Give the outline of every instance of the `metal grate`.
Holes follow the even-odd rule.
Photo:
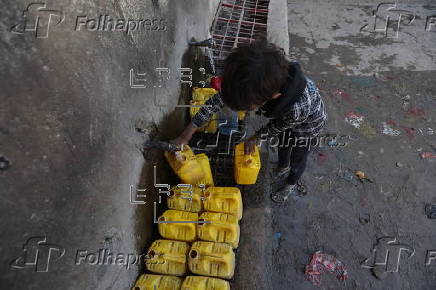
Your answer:
[[[235,186],[236,184],[234,178],[234,153],[235,145],[241,141],[242,134],[238,133],[235,133],[230,136],[221,134],[196,133],[190,141],[190,145],[195,153],[206,153],[209,158],[213,177],[216,185],[223,186]]]
[[[233,48],[237,47],[241,44],[253,41],[258,36],[266,36],[267,30],[267,21],[269,0],[221,0],[212,26],[211,33],[214,45],[210,48],[206,47],[207,53],[206,58],[208,58],[214,74],[219,75],[222,73],[224,60],[229,55]],[[236,133],[229,136],[221,134],[196,133],[191,140],[190,144],[196,153],[206,153],[209,158],[214,179],[215,184],[222,186],[236,186],[234,178],[234,153],[235,145],[241,141],[242,133]],[[239,121],[238,132],[245,132],[245,121]]]
[[[223,62],[232,49],[243,43],[251,42],[257,36],[265,36],[267,31],[267,21],[269,0],[221,0],[217,13],[213,23],[211,32],[215,45],[212,49],[212,56],[215,68],[217,74],[221,74],[223,69]]]

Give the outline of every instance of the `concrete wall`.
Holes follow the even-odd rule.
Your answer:
[[[125,289],[131,286],[138,274],[139,264],[128,269],[113,265],[75,265],[77,250],[97,253],[103,247],[114,253],[141,253],[151,236],[153,225],[150,205],[156,200],[156,193],[149,188],[147,192],[148,205],[131,205],[129,199],[129,186],[137,184],[141,178],[150,180],[150,166],[136,147],[145,139],[136,132],[135,127],[148,129],[158,124],[173,111],[179,98],[181,85],[177,73],[190,38],[206,38],[218,0],[150,1],[63,0],[59,1],[47,1],[47,8],[28,12],[28,24],[35,20],[35,13],[41,16],[39,21],[45,21],[48,13],[52,13],[48,37],[44,38],[43,22],[37,35],[30,30],[18,35],[10,31],[11,27],[20,22],[22,14],[30,1],[10,1],[2,5],[0,23],[1,30],[0,57],[0,154],[12,163],[9,169],[0,171],[1,213],[0,226],[1,286],[6,289]],[[122,31],[88,31],[82,26],[80,31],[75,31],[77,17],[98,18],[101,14],[116,19],[163,19],[166,29],[153,31],[139,30],[127,34]],[[132,67],[135,72],[147,73],[147,88],[131,89],[129,83],[129,71]],[[31,262],[38,247],[40,270],[44,270],[44,255],[52,248],[48,272],[37,272]],[[156,67],[169,67],[170,79],[164,82],[162,88],[152,88],[157,80]],[[30,237],[46,236],[46,243],[29,242],[26,258],[23,246]],[[181,126],[180,117],[176,113],[171,120],[180,120],[173,128],[173,135]],[[61,11],[65,15],[64,21],[56,25]],[[10,262],[19,257],[15,264],[16,268],[10,267]],[[66,253],[57,260],[62,247]],[[17,26],[14,31],[19,32],[23,27]]]

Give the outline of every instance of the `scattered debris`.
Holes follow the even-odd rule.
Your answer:
[[[436,154],[435,154],[431,152],[424,152],[420,154],[421,158],[426,159],[432,158],[436,158]]]
[[[377,86],[377,79],[371,76],[351,76],[351,81],[357,85],[357,87],[362,88],[378,87]]]
[[[352,112],[348,112],[346,116],[345,121],[351,125],[356,128],[359,128],[363,122],[364,121],[364,117],[358,113],[351,111]]]
[[[3,156],[0,156],[0,170],[7,170],[10,166],[10,161]]]
[[[342,90],[335,88],[337,89],[333,89],[333,94],[336,94],[340,96],[347,101],[352,104],[355,104],[355,101],[352,99],[350,94]]]
[[[366,180],[372,183],[373,183],[373,181],[367,177],[365,173],[363,171],[359,170],[355,171],[354,173],[359,179],[363,184],[364,179],[365,180]]]
[[[409,109],[410,101],[410,95],[405,95],[407,96],[403,97],[403,102],[402,104],[403,110],[407,111]]]
[[[321,275],[327,272],[332,273],[330,274],[335,274],[337,279],[341,281],[346,280],[348,276],[347,271],[343,263],[335,258],[334,256],[330,255],[318,251],[313,254],[310,264],[306,265],[305,271],[306,279],[312,282],[314,285],[319,286],[321,281]]]
[[[431,219],[436,219],[436,204],[426,204],[425,207],[425,212],[428,218]]]
[[[354,109],[360,113],[363,113],[361,114],[365,113],[365,109],[359,106],[360,107],[354,107],[356,108]]]
[[[386,135],[394,136],[398,136],[400,135],[400,131],[398,130],[393,129],[392,127],[387,124],[389,123],[384,122],[382,123],[383,127],[382,133]]]
[[[415,128],[411,128],[404,126],[400,126],[401,129],[405,131],[406,135],[410,138],[408,139],[412,139],[415,138],[414,129]]]
[[[367,213],[363,213],[365,214],[360,214],[359,218],[359,222],[362,224],[368,224],[370,221],[370,215]]]
[[[317,162],[320,166],[321,165],[326,161],[327,157],[328,156],[322,153],[318,153],[317,158]]]
[[[414,116],[415,117],[421,117],[425,115],[425,113],[424,109],[421,108],[417,108],[416,107],[408,109],[407,113],[410,115]]]
[[[280,239],[281,237],[281,233],[279,232],[275,232],[277,233],[274,233],[273,237],[276,239]]]
[[[363,123],[359,128],[359,132],[363,135],[369,139],[371,139],[377,136],[377,132],[376,131],[371,125],[367,123]]]
[[[342,176],[342,178],[344,178],[346,180],[351,181],[354,177],[354,176],[351,172],[347,171],[346,170]]]

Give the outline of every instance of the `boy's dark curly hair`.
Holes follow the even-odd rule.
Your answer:
[[[233,110],[251,110],[253,106],[260,106],[270,99],[276,93],[281,89],[288,75],[289,62],[286,58],[284,51],[273,44],[268,42],[263,38],[259,38],[252,42],[241,45],[229,54],[225,61],[221,91],[222,98],[224,103]]]

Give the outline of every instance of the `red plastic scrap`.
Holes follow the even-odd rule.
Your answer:
[[[414,132],[414,128],[410,128],[405,126],[400,126],[401,129],[405,131],[406,135],[410,138],[408,139],[412,139],[415,138]]]
[[[211,84],[212,88],[213,88],[218,91],[222,90],[221,89],[222,79],[221,77],[216,77],[216,76],[211,78]]]
[[[421,108],[411,108],[408,110],[408,114],[416,116],[416,117],[420,117],[425,115],[425,111]]]
[[[306,279],[312,282],[314,285],[319,286],[320,284],[321,275],[327,272],[332,273],[330,274],[335,274],[338,280],[343,281],[347,279],[348,277],[347,271],[343,263],[335,258],[334,256],[330,255],[317,251],[313,255],[310,263],[306,267],[305,271]]]
[[[425,152],[421,154],[421,158],[425,159],[428,158],[436,158],[436,154],[435,154],[431,152]]]

